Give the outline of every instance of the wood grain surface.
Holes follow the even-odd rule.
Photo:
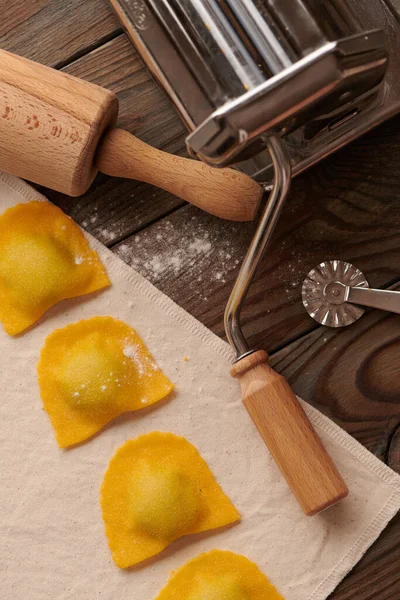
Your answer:
[[[400,205],[398,195],[400,180],[400,116],[391,121],[332,157],[293,182],[292,190],[270,247],[266,252],[251,288],[243,315],[243,322],[251,344],[264,347],[271,351],[315,327],[315,323],[306,314],[300,301],[301,285],[308,271],[323,260],[336,258],[351,261],[364,272],[372,286],[377,287],[393,283],[400,275]],[[220,221],[190,207],[184,207],[140,234],[140,244],[136,244],[136,236],[126,239],[115,251],[219,335],[223,334],[222,319],[224,308],[239,267],[254,230],[255,224],[234,224]],[[182,259],[169,265],[167,251],[157,241],[168,234],[176,256]],[[190,251],[193,235],[202,241],[203,252]],[[208,274],[201,287],[197,282],[203,270]],[[190,262],[182,260],[186,255]]]
[[[245,330],[251,342],[272,352],[271,364],[288,379],[296,392],[342,426],[381,459],[400,473],[400,317],[373,310],[351,327],[337,331],[317,326],[305,313],[300,301],[301,282],[308,270],[327,258],[344,258],[361,268],[373,286],[387,286],[400,280],[400,117],[395,118],[296,179],[273,241],[256,276],[244,313]],[[231,287],[254,228],[254,224],[232,224],[216,219],[149,185],[99,176],[87,194],[77,200],[44,191],[78,222],[219,335],[223,335],[222,315]],[[120,103],[119,125],[158,148],[184,155],[184,126],[120,29],[106,0],[66,1],[56,0],[1,0],[0,47],[54,65],[64,66],[65,71],[105,86],[117,93]],[[397,600],[400,596],[400,518],[399,514],[333,594],[329,600]]]
[[[399,453],[400,397],[400,321],[398,316],[376,311],[371,311],[350,327],[336,330],[321,327],[282,349],[273,356],[271,362],[278,371],[285,375],[296,393],[307,400],[332,419],[398,472]]]
[[[121,28],[107,0],[38,0],[0,0],[0,48],[7,50],[51,66],[60,66],[69,62],[121,32]]]

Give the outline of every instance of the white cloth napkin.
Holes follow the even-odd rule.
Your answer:
[[[48,312],[38,325],[21,337],[11,338],[0,330],[0,574],[0,597],[15,600],[68,600],[153,600],[168,580],[169,573],[200,553],[214,548],[227,549],[244,555],[256,562],[287,600],[324,600],[362,556],[400,507],[400,478],[346,433],[312,407],[305,405],[306,411],[349,486],[350,496],[334,508],[312,518],[304,516],[286,485],[242,405],[237,383],[229,375],[231,352],[228,346],[90,236],[91,245],[99,252],[112,282],[112,288],[93,296],[64,302]],[[228,529],[182,538],[160,555],[135,569],[121,571],[112,562],[105,537],[99,504],[99,488],[109,460],[117,448],[127,440],[153,430],[170,431],[184,436],[198,448],[223,488],[241,512],[243,522]],[[167,401],[139,412],[123,415],[92,440],[78,447],[64,451],[58,449],[47,415],[43,410],[36,378],[36,365],[45,337],[55,329],[94,315],[111,315],[127,322],[139,332],[165,372],[176,383],[176,394]],[[8,175],[0,174],[0,212],[17,203],[41,196],[24,182]]]

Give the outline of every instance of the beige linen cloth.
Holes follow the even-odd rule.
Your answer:
[[[342,430],[312,407],[305,405],[307,413],[350,488],[349,498],[322,514],[311,518],[303,515],[242,405],[237,383],[229,375],[231,352],[229,347],[94,239],[89,241],[99,253],[113,282],[110,289],[89,297],[64,302],[47,313],[40,323],[24,335],[12,339],[0,330],[0,464],[0,598],[8,600],[153,600],[168,580],[169,573],[200,553],[214,548],[227,549],[245,555],[257,563],[287,600],[324,600],[362,556],[400,507],[400,478]],[[121,571],[112,562],[104,532],[99,503],[99,488],[109,460],[117,448],[127,440],[152,430],[169,431],[184,436],[198,448],[219,482],[241,513],[243,522],[229,528],[180,539],[160,555],[137,568]],[[110,315],[128,322],[142,336],[164,371],[176,383],[176,393],[173,397],[149,409],[121,416],[90,441],[78,447],[62,451],[57,447],[47,414],[43,410],[36,378],[36,365],[45,337],[55,329],[95,315]],[[38,193],[18,179],[0,173],[0,212],[17,203],[39,197]]]

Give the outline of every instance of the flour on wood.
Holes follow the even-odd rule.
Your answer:
[[[159,248],[152,247],[147,250],[142,245],[140,255],[135,255],[134,249],[130,248],[130,250],[119,248],[122,258],[129,260],[130,264],[144,275],[155,282],[164,275],[171,273],[175,276],[179,276],[184,273],[190,273],[190,276],[202,281],[202,272],[211,262],[215,263],[215,253],[217,253],[217,265],[218,271],[208,273],[207,277],[213,280],[225,282],[224,274],[234,266],[234,261],[226,257],[231,255],[220,249],[213,248],[208,231],[199,236],[187,237],[183,234],[176,245],[176,240],[170,244],[160,244]],[[210,261],[213,254],[214,260]]]
[[[101,230],[101,234],[106,242],[115,240],[116,236],[117,237],[115,232],[107,230],[105,228]]]

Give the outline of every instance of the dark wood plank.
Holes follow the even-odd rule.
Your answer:
[[[372,311],[350,327],[337,330],[332,330],[322,327],[283,349],[273,356],[271,361],[275,368],[286,376],[297,393],[330,417],[400,474],[400,321],[397,315],[390,315],[377,311]],[[400,597],[400,513],[392,522],[362,560],[331,596],[331,600],[393,600]]]
[[[70,0],[66,2],[62,0],[0,0],[0,48],[10,51],[48,65],[55,66],[68,63],[75,57],[81,55],[121,31],[120,25],[112,10],[108,0]]]
[[[120,103],[118,125],[133,133],[148,143],[171,152],[180,153],[184,152],[184,126],[164,94],[155,83],[126,36],[120,36],[69,65],[64,70],[69,73],[113,90],[118,96]],[[163,191],[148,185],[134,181],[114,179],[99,175],[88,193],[76,200],[48,190],[43,190],[51,199],[65,210],[79,223],[104,243],[108,245],[115,243],[184,204],[181,200]]]
[[[379,457],[389,463],[392,468],[398,469],[398,452],[400,416],[400,322],[398,315],[390,315],[381,311],[371,311],[351,326],[335,330],[321,327],[281,350],[273,356],[273,363],[277,370],[285,375],[297,393],[335,421]]]
[[[293,182],[293,188],[271,245],[267,251],[251,288],[242,320],[251,344],[264,346],[271,350],[303,334],[316,325],[305,313],[300,300],[302,281],[309,270],[324,260],[337,258],[351,261],[361,268],[373,286],[383,286],[399,277],[400,267],[400,116],[391,121],[319,165]],[[119,255],[146,276],[157,286],[219,335],[223,335],[222,320],[225,305],[255,227],[254,223],[240,224],[221,221],[187,205],[136,237],[125,240],[116,250]]]

